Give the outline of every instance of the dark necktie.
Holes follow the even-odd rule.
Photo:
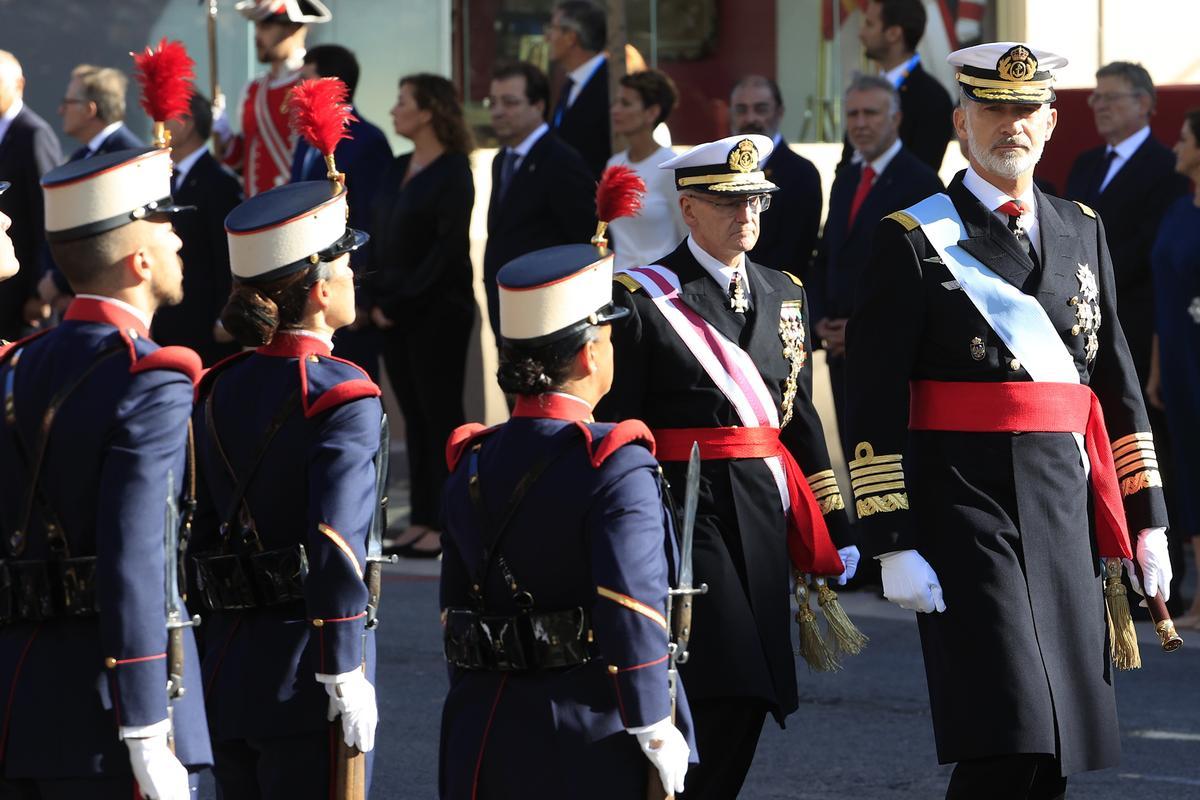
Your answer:
[[[84,159],[88,157],[92,154],[91,148],[85,145],[72,153],[68,162],[72,162]]]
[[[1009,200],[996,210],[1009,216],[1007,226],[1029,257],[1034,266],[1036,272],[1040,267],[1040,262],[1031,240],[1024,229],[1019,226],[1018,222],[1024,214],[1029,213],[1029,209],[1017,200]]]
[[[520,157],[514,149],[505,149],[501,167],[499,197],[503,198],[507,192],[517,168],[517,163]]]
[[[563,117],[569,106],[569,99],[571,91],[574,85],[574,80],[568,76],[565,80],[561,89],[559,98],[555,108],[553,119],[553,127],[557,128],[561,127]]]
[[[848,220],[847,225],[847,230],[852,228],[856,217],[872,186],[876,173],[874,169],[868,164],[864,164],[860,180],[853,198]]]
[[[1095,176],[1087,199],[1090,204],[1095,205],[1099,198],[1102,192],[1102,187],[1106,176],[1117,154],[1115,149],[1109,148],[1097,171]]]

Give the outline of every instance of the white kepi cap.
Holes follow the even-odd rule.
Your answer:
[[[225,220],[232,274],[241,281],[261,282],[272,281],[323,261],[329,262],[362,246],[370,239],[366,233],[347,227],[347,193],[343,185],[334,181],[306,181],[283,185],[251,197],[232,210]]]
[[[956,78],[964,93],[971,99],[985,103],[1038,104],[1051,103],[1055,98],[1054,85],[1054,72],[1067,66],[1068,58],[1026,44],[1013,42],[996,42],[977,45],[952,52],[947,58],[947,62],[956,68]]]
[[[773,152],[774,144],[771,138],[757,134],[729,136],[713,142],[697,145],[685,152],[660,164],[658,168],[674,170],[677,190],[691,190],[721,195],[738,194],[759,194],[777,191],[779,187],[767,179],[759,164]]]
[[[251,21],[261,21],[277,16],[282,17],[288,21],[305,24],[328,23],[332,18],[331,11],[319,0],[240,0],[235,6],[235,10]]]
[[[628,309],[612,304],[613,255],[590,244],[570,244],[546,248],[523,255],[507,263],[497,274],[500,312],[500,335],[507,343],[536,348],[565,338],[590,326],[608,323],[628,315]]]
[[[169,149],[148,147],[123,150],[70,162],[47,172],[41,179],[44,200],[46,237],[49,242],[77,240],[109,231],[152,215],[173,213],[194,208],[175,205],[171,197],[172,164]]]

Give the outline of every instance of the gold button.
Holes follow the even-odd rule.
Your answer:
[[[1079,304],[1079,300],[1078,296],[1072,296],[1068,302],[1069,306],[1075,306]]]
[[[109,669],[114,669],[117,665],[117,660],[113,657],[109,657],[105,659],[105,666]]]
[[[619,671],[618,667],[614,665],[609,665],[608,668],[609,674],[616,675]]]
[[[323,619],[317,618],[312,620],[313,626],[319,628],[325,624]]]
[[[1074,325],[1071,330],[1072,335],[1078,336],[1081,331],[1081,327],[1078,325]]]
[[[308,361],[312,363],[318,363],[319,359],[317,355],[311,353],[308,357]]]
[[[1015,358],[1012,358],[1009,363],[1010,370],[1015,371],[1020,370],[1021,364],[1019,360]]]
[[[137,331],[131,328],[127,331],[130,338],[135,340],[139,338]]]

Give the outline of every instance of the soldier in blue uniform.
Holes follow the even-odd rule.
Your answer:
[[[647,757],[667,793],[682,791],[689,758],[695,758],[687,700],[679,686],[674,720],[668,685],[668,626],[666,604],[674,541],[652,437],[640,421],[616,425],[592,422],[592,408],[612,384],[611,322],[628,313],[611,305],[612,256],[589,245],[566,245],[540,250],[510,262],[499,273],[502,388],[518,397],[511,421],[494,429],[470,424],[453,433],[447,451],[451,474],[444,496],[445,529],[441,595],[451,685],[443,710],[439,775],[441,798],[643,798],[647,789]]]
[[[367,625],[368,589],[364,583],[369,529],[377,499],[375,458],[379,448],[382,414],[379,389],[360,367],[331,355],[333,333],[355,320],[354,286],[348,254],[366,241],[366,234],[346,227],[346,189],[339,182],[319,181],[290,184],[255,196],[233,210],[226,222],[235,287],[221,317],[224,326],[247,350],[216,364],[199,384],[195,417],[201,508],[192,563],[197,593],[206,611],[203,670],[215,758],[214,771],[222,798],[326,798],[349,746],[367,754],[367,786],[377,719],[374,679],[374,637]]]
[[[0,349],[0,390],[5,395],[0,427],[0,472],[6,481],[0,504],[0,689],[9,700],[0,719],[0,796],[7,798],[187,798],[197,770],[211,762],[195,644],[190,630],[181,630],[177,646],[168,647],[167,605],[183,606],[177,593],[166,594],[178,555],[163,548],[169,501],[177,504],[188,473],[185,454],[194,383],[201,361],[190,349],[157,346],[147,335],[155,309],[182,300],[181,245],[166,215],[179,209],[170,199],[170,159],[167,150],[134,148],[60,166],[43,177],[47,235],[53,255],[76,295],[60,326]],[[181,662],[187,692],[169,706],[166,682]]]

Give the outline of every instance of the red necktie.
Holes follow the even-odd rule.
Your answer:
[[[853,198],[847,225],[847,229],[852,228],[857,214],[866,197],[869,192],[876,174],[873,168],[868,164],[863,167],[860,180]]]

